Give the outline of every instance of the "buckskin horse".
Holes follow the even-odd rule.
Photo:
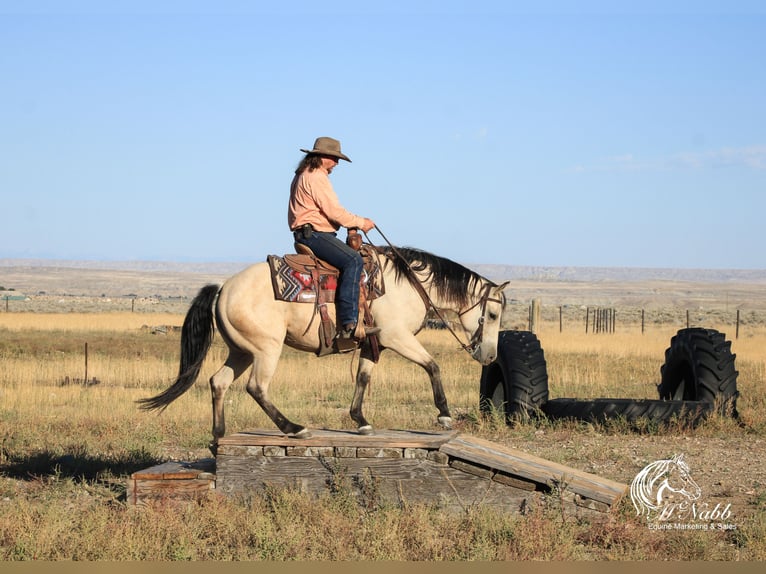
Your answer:
[[[308,429],[289,420],[270,400],[268,390],[284,344],[299,350],[316,353],[320,346],[319,330],[307,330],[317,311],[313,305],[275,300],[269,266],[265,262],[252,265],[225,281],[222,286],[206,285],[192,301],[182,327],[179,375],[171,386],[156,396],[138,400],[144,410],[163,409],[194,385],[213,339],[216,327],[228,348],[228,356],[223,365],[210,379],[213,406],[212,451],[216,452],[218,440],[225,435],[224,396],[230,385],[252,366],[246,389],[284,435],[305,439],[311,436]],[[503,291],[508,282],[498,285],[457,263],[421,250],[389,246],[374,248],[380,255],[381,272],[385,283],[385,294],[371,302],[380,350],[390,349],[420,366],[428,373],[438,414],[437,423],[450,429],[452,421],[438,365],[415,336],[423,327],[429,310],[456,312],[459,322],[458,330],[470,341],[461,345],[480,364],[487,365],[495,359],[500,321],[505,299]],[[363,399],[375,365],[369,343],[362,346],[350,412],[360,434],[373,434],[373,428],[362,414]]]

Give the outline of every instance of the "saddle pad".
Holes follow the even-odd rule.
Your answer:
[[[294,258],[294,253],[286,256],[269,255],[267,258],[270,268],[275,299],[288,302],[313,303],[317,301],[317,289],[309,266],[299,270],[286,262],[285,257]],[[375,299],[385,293],[382,274],[376,260],[372,260],[369,270],[366,262],[360,283],[365,293],[367,300]],[[318,266],[313,270],[318,276],[318,282],[321,293],[320,302],[334,302],[335,291],[337,287],[337,271]]]

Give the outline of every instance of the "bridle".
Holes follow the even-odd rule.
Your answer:
[[[419,294],[426,308],[426,312],[432,309],[439,319],[466,352],[473,356],[482,340],[485,322],[486,307],[488,302],[498,303],[504,306],[504,297],[500,299],[490,297],[493,284],[488,281],[482,288],[481,295],[477,301],[468,307],[457,312],[458,317],[461,317],[478,306],[481,308],[481,315],[478,321],[478,326],[467,344],[462,342],[461,339],[442,315],[440,310],[432,300],[408,262],[388,240],[379,228],[375,225],[376,229],[384,239],[394,254],[404,262],[411,275],[411,283]]]
[[[454,331],[452,333],[464,349],[472,355],[475,353],[477,347],[482,341],[485,322],[486,307],[488,302],[500,303],[501,307],[504,305],[504,300],[490,297],[492,284],[488,282],[483,288],[480,298],[478,301],[464,310],[458,312],[458,317],[461,317],[479,305],[481,308],[481,314],[478,321],[478,326],[467,345],[462,343],[458,338]]]

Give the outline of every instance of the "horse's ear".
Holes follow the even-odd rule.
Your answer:
[[[510,281],[505,281],[505,282],[501,284],[496,287],[496,291],[500,292],[504,291],[507,286],[509,285]]]

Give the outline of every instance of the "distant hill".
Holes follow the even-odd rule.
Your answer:
[[[670,281],[716,283],[766,283],[766,269],[743,270],[735,269],[686,269],[664,268],[598,267],[559,267],[481,264],[465,264],[472,269],[490,279],[497,281],[512,280],[526,280],[540,282],[607,282]],[[30,268],[108,270],[147,272],[185,273],[226,276],[236,273],[256,261],[246,262],[168,262],[146,261],[106,261],[27,259],[0,259],[0,268]]]
[[[525,303],[535,298],[543,300],[546,305],[626,306],[639,308],[670,307],[685,309],[718,307],[766,310],[766,270],[725,270],[516,266],[481,264],[467,265],[493,281],[512,281],[505,294],[511,303]],[[93,261],[27,259],[0,259],[0,286],[30,296],[39,307],[46,299],[57,308],[74,297],[97,297],[102,307],[106,298],[126,299],[143,298],[183,301],[193,298],[202,286],[210,283],[221,284],[229,277],[248,266],[249,262],[208,262]]]
[[[103,261],[81,260],[35,259],[0,259],[0,269],[4,267],[29,268],[72,269],[103,270],[186,273],[219,274],[233,274],[256,262],[172,262],[150,261]]]
[[[557,267],[490,265],[477,264],[469,267],[491,280],[528,280],[544,282],[610,282],[665,281],[723,283],[733,282],[740,283],[766,283],[766,269],[751,270],[677,269],[673,268],[587,267]]]

